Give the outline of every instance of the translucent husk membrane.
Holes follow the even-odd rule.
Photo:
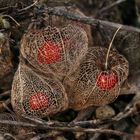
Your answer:
[[[67,76],[64,81],[69,100],[69,107],[78,110],[85,108],[89,106],[100,106],[111,103],[112,102],[116,99],[119,94],[122,83],[125,81],[128,75],[128,61],[114,49],[111,50],[109,54],[108,67],[107,71],[105,68],[105,60],[107,52],[107,48],[101,47],[91,47],[93,48],[89,48],[89,50],[85,57],[83,59],[78,69],[70,75]],[[100,84],[101,80],[99,77],[103,76],[102,75],[106,76],[107,74],[106,80],[109,81],[104,84],[104,85]]]
[[[55,113],[60,112],[68,108],[71,108],[75,110],[80,110],[90,106],[100,106],[111,103],[116,99],[119,94],[121,86],[126,79],[128,75],[128,61],[114,49],[110,50],[107,61],[108,62],[107,69],[105,69],[106,57],[108,49],[103,47],[88,47],[88,39],[85,31],[80,26],[70,24],[65,27],[60,28],[48,26],[47,28],[43,29],[29,30],[23,37],[21,43],[21,58],[27,60],[30,65],[30,68],[25,65],[20,64],[14,78],[12,92],[12,104],[15,111],[19,114],[23,113],[40,117],[44,117]],[[69,105],[67,104],[69,99]],[[50,79],[50,74],[52,76]],[[63,85],[60,83],[62,81]]]
[[[73,25],[70,24],[63,28],[50,27],[49,25],[46,29],[31,30],[23,36],[23,38],[21,42],[21,53],[24,58],[33,66],[37,69],[46,74],[50,74],[50,73],[54,75],[61,80],[68,74],[75,70],[79,65],[81,60],[86,53],[88,48],[88,40],[86,32],[80,27]]]
[[[44,79],[42,76],[34,72],[34,71],[24,64],[24,65],[20,63],[18,69],[15,74],[12,86],[11,102],[14,110],[18,115],[25,114],[40,117],[40,118],[48,116],[55,113],[60,112],[68,108],[68,100],[67,95],[63,86],[58,80],[50,78],[49,77]]]
[[[45,14],[44,21],[45,19],[45,24],[48,25],[50,24],[54,26],[59,28],[60,27],[67,26],[69,24],[76,26],[78,26],[84,29],[87,34],[89,42],[87,42],[91,45],[93,44],[93,40],[92,35],[91,26],[87,24],[86,24],[76,21],[68,19],[62,16],[61,18],[61,16],[51,15],[46,12]],[[71,6],[69,7],[61,6],[56,8],[60,8],[60,9],[65,11],[68,12],[75,14],[82,17],[85,17],[84,13],[83,13],[78,9],[75,7]]]

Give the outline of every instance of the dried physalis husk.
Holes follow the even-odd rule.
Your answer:
[[[104,69],[105,60],[108,48],[98,47],[94,47],[90,49],[89,50],[86,56],[83,60],[78,69],[72,74],[66,77],[64,81],[69,98],[70,107],[76,110],[79,110],[85,108],[89,106],[100,106],[111,103],[112,102],[116,99],[119,94],[120,88],[123,82],[127,79],[128,73],[128,61],[123,57],[125,56],[120,55],[115,49],[110,51],[108,63],[108,70]]]
[[[85,55],[87,51],[88,45],[88,39],[85,31],[81,28],[76,26],[70,25],[67,26],[63,28],[50,27],[50,26],[45,29],[36,30],[32,31],[31,30],[26,33],[22,39],[21,44],[21,50],[20,50],[23,57],[33,66],[37,69],[47,74],[52,73],[57,77],[61,79],[69,73],[70,73],[76,69],[80,63],[80,61]]]
[[[45,24],[48,25],[51,23],[53,26],[60,27],[65,26],[69,24],[71,24],[75,26],[78,26],[84,29],[87,34],[89,42],[89,43],[91,46],[93,42],[92,33],[91,26],[87,24],[82,23],[77,21],[71,20],[64,17],[54,15],[50,15],[47,13],[45,13],[45,18],[44,16]],[[81,17],[85,17],[85,14],[79,9],[75,7],[69,6],[71,7],[58,6],[54,8],[58,9],[71,13],[75,14]]]
[[[68,101],[66,93],[64,88],[60,82],[54,78],[53,79],[49,78],[43,79],[44,78],[40,75],[39,75],[25,65],[21,64],[20,63],[17,71],[15,74],[13,82],[12,89],[11,102],[14,110],[18,115],[25,114],[40,117],[40,118],[48,116],[55,113],[60,112],[68,108]]]

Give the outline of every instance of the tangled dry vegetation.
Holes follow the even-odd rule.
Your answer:
[[[130,0],[104,0],[100,1],[96,0],[79,0],[75,1],[57,0],[42,0],[38,1],[28,0],[1,0],[0,3],[0,95],[0,139],[5,140],[5,139],[22,140],[26,139],[37,140],[98,140],[102,139],[125,140],[140,140],[140,116],[139,112],[140,108],[140,46],[139,48],[140,39],[139,18],[136,6],[140,6],[138,1]],[[127,11],[127,7],[129,7],[131,14]]]

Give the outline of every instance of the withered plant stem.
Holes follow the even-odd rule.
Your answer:
[[[121,24],[114,34],[112,39],[109,45],[106,57],[105,64],[105,68],[107,71],[108,67],[108,61],[110,50],[112,46],[114,40],[119,30],[120,30],[122,26]]]
[[[2,17],[8,17],[9,18],[17,24],[17,26],[21,26],[20,25],[12,16],[8,15],[2,15]]]

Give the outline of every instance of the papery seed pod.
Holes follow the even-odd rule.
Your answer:
[[[85,55],[87,51],[88,45],[88,39],[85,31],[81,28],[76,26],[70,25],[67,26],[63,28],[50,27],[50,26],[45,29],[36,30],[32,31],[27,31],[29,32],[23,36],[21,43],[21,50],[20,50],[23,57],[33,66],[37,69],[47,74],[52,73],[57,77],[61,79],[62,79],[69,73],[70,73],[76,69],[80,63],[80,61]]]
[[[89,106],[100,106],[111,103],[112,102],[116,99],[119,94],[120,88],[123,82],[127,79],[128,73],[128,61],[121,55],[115,50],[111,50],[109,56],[108,65],[108,69],[105,69],[105,60],[108,48],[98,47],[94,47],[90,49],[89,50],[79,67],[74,73],[66,77],[68,77],[69,78],[65,78],[64,82],[67,90],[70,102],[70,107],[76,110],[79,110],[85,108]]]
[[[68,108],[68,101],[66,93],[64,88],[60,82],[54,78],[53,79],[49,78],[43,79],[44,78],[40,75],[36,73],[31,69],[25,65],[21,64],[20,63],[17,71],[14,77],[12,88],[11,102],[13,107],[14,111],[19,115],[23,114],[32,115],[42,118],[55,113],[60,112]]]
[[[87,34],[90,46],[91,44],[92,46],[93,40],[91,28],[91,26],[87,24],[82,23],[77,21],[71,20],[64,17],[54,15],[50,15],[47,13],[45,13],[45,18],[44,16],[45,24],[45,25],[49,25],[51,22],[51,26],[52,25],[56,27],[61,27],[65,26],[69,24],[71,24],[75,26],[78,26],[84,29]],[[63,10],[67,12],[69,12],[77,15],[83,17],[85,17],[85,14],[81,11],[80,10],[80,9],[70,6],[71,7],[58,6],[56,8],[55,6],[55,8]],[[54,5],[56,6],[56,4]]]
[[[98,107],[95,112],[96,118],[101,120],[108,119],[109,119],[115,115],[115,111],[111,106],[107,105],[99,107]]]

